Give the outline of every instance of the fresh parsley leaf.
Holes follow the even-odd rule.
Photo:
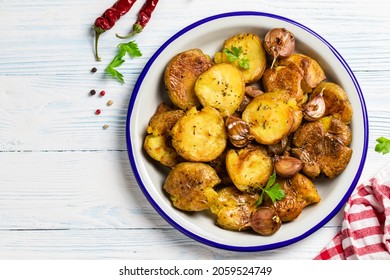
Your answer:
[[[271,188],[267,189],[264,190],[271,199],[273,203],[277,200],[280,200],[284,198],[285,196],[285,194],[279,183],[275,183]]]
[[[239,66],[244,69],[249,69],[249,60],[246,58],[242,58],[239,62]]]
[[[277,200],[282,200],[285,196],[285,194],[279,183],[275,183],[276,179],[276,173],[273,173],[268,180],[266,186],[262,188],[259,198],[256,202],[256,206],[258,206],[262,204],[264,196],[264,194],[267,194],[271,199],[273,203]]]
[[[379,138],[375,140],[378,142],[375,147],[375,151],[379,153],[386,154],[390,152],[390,139],[389,139],[385,137],[379,137]]]
[[[231,49],[225,48],[223,50],[226,55],[229,62],[233,62],[237,60],[238,60],[238,64],[241,68],[246,69],[250,68],[249,67],[249,59],[243,56],[243,50],[241,46],[239,47],[232,46]]]
[[[118,44],[118,52],[117,54],[105,69],[105,72],[111,75],[111,77],[115,78],[116,79],[123,84],[124,83],[124,79],[122,74],[116,69],[115,68],[119,67],[125,62],[124,58],[127,54],[132,58],[138,57],[142,56],[142,54],[138,47],[138,46],[135,41],[131,41],[127,43],[122,43]]]
[[[229,62],[233,62],[238,59],[242,52],[242,48],[240,46],[239,48],[232,46],[230,51],[228,48],[224,48],[224,52],[227,56]]]
[[[125,52],[128,53],[129,56],[133,58],[137,57],[141,57],[142,55],[141,50],[140,52],[138,45],[134,42],[136,41],[131,41],[127,43],[122,43],[118,45],[118,47],[120,50]]]
[[[117,70],[113,68],[109,67],[108,66],[105,70],[106,72],[123,84],[124,82],[123,74],[122,74]]]
[[[120,57],[116,56],[110,63],[108,66],[108,68],[113,68],[121,66],[125,61],[125,60]]]

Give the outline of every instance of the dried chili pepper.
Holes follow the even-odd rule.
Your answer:
[[[116,21],[122,16],[128,12],[136,1],[137,0],[118,0],[113,6],[105,11],[102,16],[99,17],[95,20],[94,27],[96,37],[95,40],[95,56],[97,61],[100,61],[100,58],[98,54],[98,41],[101,34],[110,29],[114,26]]]
[[[123,39],[129,38],[136,34],[141,32],[149,21],[154,10],[159,0],[146,0],[146,1],[140,10],[138,14],[138,16],[137,20],[133,25],[132,32],[129,34],[125,36],[119,36],[117,33],[116,37]]]

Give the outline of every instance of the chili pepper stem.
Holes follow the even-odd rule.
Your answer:
[[[137,33],[133,31],[133,32],[130,33],[130,34],[123,36],[122,36],[118,34],[116,34],[116,37],[122,39],[127,39],[132,37]]]
[[[121,39],[126,39],[130,38],[135,35],[142,32],[143,28],[140,23],[136,23],[133,25],[133,29],[131,33],[127,35],[123,36],[116,34],[116,38],[117,37]]]
[[[99,57],[98,50],[98,43],[100,35],[104,32],[104,30],[100,28],[95,26],[94,28],[95,32],[95,57],[97,61],[101,61],[101,58]]]

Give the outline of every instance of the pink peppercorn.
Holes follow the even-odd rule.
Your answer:
[[[100,109],[97,109],[95,112],[96,115],[100,115],[101,111]]]
[[[100,94],[100,96],[104,96],[105,95],[105,91],[101,91]]]

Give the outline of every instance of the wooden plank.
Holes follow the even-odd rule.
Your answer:
[[[122,229],[118,230],[112,229],[90,230],[45,230],[23,231],[0,231],[0,259],[90,259],[94,260],[103,259],[149,260],[160,259],[170,260],[179,259],[183,260],[200,259],[214,259],[218,260],[235,259],[255,259],[262,260],[277,259],[282,260],[293,259],[297,260],[314,258],[336,233],[339,229],[326,227],[307,238],[289,246],[269,251],[259,252],[236,252],[214,248],[197,242],[175,230],[169,229],[146,230],[142,229]]]
[[[390,126],[388,105],[390,100],[390,21],[385,0],[366,1],[346,0],[331,0],[324,5],[314,1],[238,1],[208,0],[186,1],[180,0],[160,1],[155,14],[142,35],[135,37],[143,53],[143,57],[127,62],[121,70],[127,79],[124,86],[103,75],[104,68],[115,54],[117,43],[124,42],[115,38],[114,33],[124,34],[128,31],[142,2],[137,2],[132,11],[101,38],[100,49],[103,61],[97,64],[93,57],[93,36],[91,26],[95,18],[111,5],[113,1],[52,1],[48,0],[26,1],[3,0],[0,11],[0,151],[0,259],[111,259],[237,259],[312,259],[340,228],[342,211],[323,228],[305,240],[286,248],[260,253],[237,253],[216,249],[197,243],[174,229],[158,215],[145,198],[137,185],[128,163],[125,140],[125,124],[127,108],[132,89],[143,67],[157,48],[180,29],[206,16],[240,10],[254,10],[282,15],[302,23],[321,35],[340,52],[354,72],[365,96],[370,118],[370,138],[367,162],[361,181],[369,180],[389,159],[374,152],[375,138],[388,135]],[[107,90],[104,98],[88,96],[90,89]],[[104,105],[111,98],[115,104],[109,108]],[[99,71],[92,75],[89,70],[95,65]],[[100,116],[93,115],[97,108],[103,109]],[[102,130],[103,124],[110,124],[109,130]]]

